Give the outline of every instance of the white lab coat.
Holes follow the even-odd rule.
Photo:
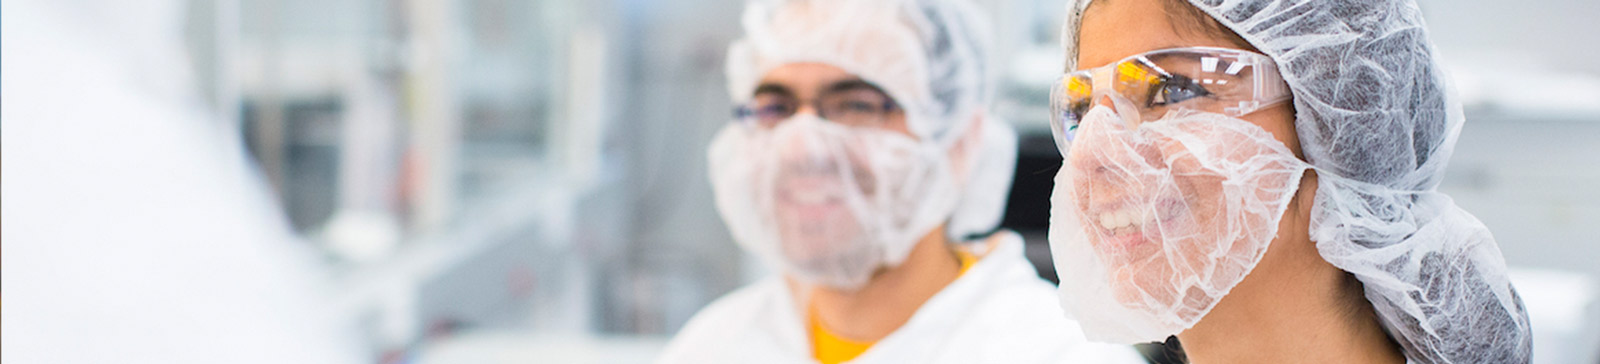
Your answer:
[[[1033,267],[1024,259],[1022,239],[1016,233],[1005,231],[991,252],[985,255],[964,274],[922,305],[905,325],[878,342],[850,363],[1146,363],[1131,347],[1086,342],[1075,322],[1064,317],[1052,285],[1038,278]],[[694,316],[668,345],[657,364],[772,363],[815,363],[805,322],[785,279],[773,276],[722,297]]]
[[[90,364],[94,363],[207,364],[370,363],[353,333],[325,318],[317,259],[303,242],[296,240],[271,201],[264,184],[248,166],[236,131],[223,122],[208,118],[187,75],[181,35],[183,1],[15,1],[7,0],[0,8],[4,50],[0,95],[4,96],[3,172],[4,322],[5,349],[0,356],[4,363]]]

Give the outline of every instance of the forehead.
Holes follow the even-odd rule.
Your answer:
[[[811,63],[792,63],[781,65],[764,74],[760,83],[764,85],[775,85],[782,86],[795,94],[796,97],[805,98],[813,97],[827,87],[840,82],[861,80],[859,77],[835,66],[822,63]]]
[[[1089,7],[1080,23],[1076,68],[1080,70],[1102,66],[1136,54],[1167,48],[1202,46],[1225,48],[1238,48],[1229,41],[1194,31],[1179,32],[1177,26],[1171,20],[1164,3],[1171,0],[1095,0]]]

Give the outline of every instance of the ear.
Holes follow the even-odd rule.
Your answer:
[[[984,111],[980,110],[972,115],[962,126],[961,136],[951,146],[948,150],[952,171],[963,186],[971,172],[971,168],[977,158],[976,152],[982,149],[984,126],[986,115]]]

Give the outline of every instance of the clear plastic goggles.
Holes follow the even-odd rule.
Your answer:
[[[1152,51],[1126,58],[1101,67],[1068,73],[1053,85],[1051,96],[1051,126],[1058,148],[1064,156],[1068,153],[1079,123],[1085,114],[1101,99],[1108,99],[1121,118],[1133,129],[1140,123],[1158,120],[1173,111],[1201,111],[1239,117],[1289,99],[1291,93],[1271,58],[1262,54],[1236,49],[1205,47],[1186,47]]]
[[[814,100],[801,100],[789,89],[775,85],[764,85],[757,89],[747,104],[737,106],[734,111],[735,120],[770,129],[780,122],[792,118],[805,104],[810,103],[818,116],[825,120],[853,127],[885,127],[893,114],[901,111],[895,101],[878,87],[864,81],[844,81],[835,84],[822,91]]]

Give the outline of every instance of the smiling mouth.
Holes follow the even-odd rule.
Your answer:
[[[836,175],[821,174],[781,176],[776,189],[776,204],[782,219],[788,222],[790,226],[805,234],[820,234],[826,231],[830,221],[837,218],[838,214],[845,212],[845,207],[849,198]]]
[[[1100,237],[1098,247],[1102,251],[1121,253],[1126,253],[1141,245],[1151,243],[1152,237],[1146,235],[1147,231],[1159,235],[1164,226],[1168,226],[1186,209],[1177,200],[1163,199],[1154,204],[1124,204],[1089,215],[1090,224]],[[1156,240],[1161,236],[1155,236]]]
[[[836,189],[826,188],[819,188],[819,186],[798,186],[790,185],[780,189],[780,200],[788,204],[804,206],[813,205],[822,205],[835,204],[842,201],[842,197]]]

